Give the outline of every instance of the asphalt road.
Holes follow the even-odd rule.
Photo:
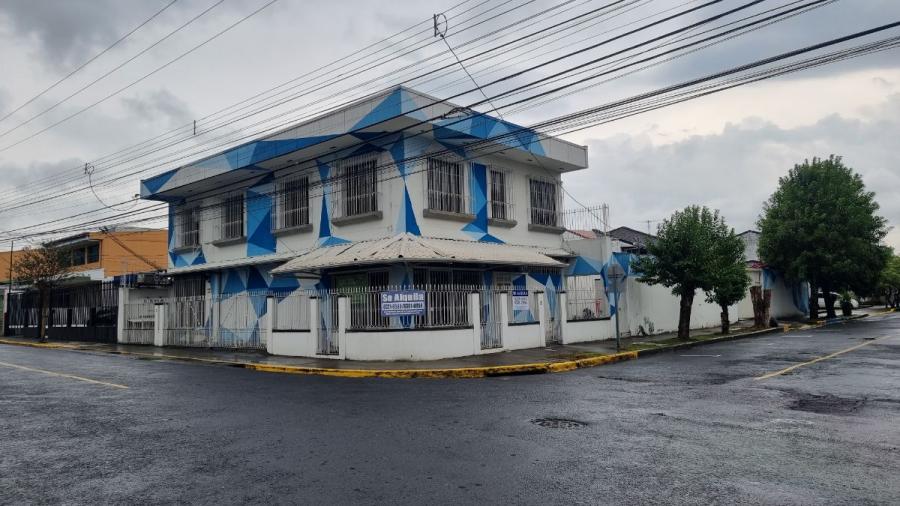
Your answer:
[[[0,503],[193,503],[345,503],[644,504],[898,504],[900,491],[900,315],[890,315],[813,331],[771,335],[563,374],[464,380],[353,379],[281,375],[233,368],[59,350],[0,346]],[[850,351],[764,379],[756,378],[856,346]],[[576,421],[549,428],[533,422],[544,417]]]

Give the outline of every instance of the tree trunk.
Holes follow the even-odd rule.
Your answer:
[[[818,306],[818,287],[815,283],[811,282],[809,284],[810,291],[809,308],[809,320],[817,320],[818,318],[819,307]]]
[[[681,295],[678,331],[678,338],[686,340],[690,338],[690,321],[694,292],[692,292]]]
[[[722,309],[721,314],[721,334],[725,335],[729,334],[730,328],[730,322],[728,306],[726,305],[722,305],[721,308]]]
[[[835,307],[836,297],[832,294],[830,285],[823,285],[823,297],[825,305],[826,313],[826,318],[830,319],[836,317]]]
[[[760,328],[767,327],[769,323],[769,311],[771,300],[771,290],[764,290],[759,286],[752,286],[750,289],[751,301],[753,306],[754,320],[754,326]]]

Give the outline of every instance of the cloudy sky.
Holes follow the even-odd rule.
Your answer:
[[[366,69],[340,76],[271,111],[299,118],[329,104],[334,105],[402,80],[426,61],[452,57],[438,40],[429,38],[432,13],[448,12],[448,40],[462,57],[609,3],[586,0],[531,1],[526,0],[382,2],[362,1],[329,2],[280,0],[179,60],[152,72],[269,2],[265,0],[178,0],[131,36],[0,123],[0,231],[48,222],[41,230],[78,223],[73,214],[96,211],[82,219],[113,218],[132,204],[104,208],[98,198],[107,204],[122,203],[138,191],[138,180],[206,154],[218,136],[225,142],[253,132],[255,121],[278,122],[263,113],[239,122],[217,121],[208,115],[282,83],[311,85],[323,82],[309,72],[339,59],[345,65],[381,47],[382,55],[421,39],[404,54]],[[591,169],[564,177],[567,188],[581,203],[609,203],[612,223],[645,230],[674,210],[692,203],[717,207],[738,231],[753,227],[762,203],[789,168],[805,158],[838,154],[865,179],[892,225],[900,224],[900,161],[896,152],[900,131],[900,50],[892,50],[751,85],[566,135],[569,140],[589,146]],[[172,0],[5,0],[0,5],[0,117],[6,116],[167,5]],[[508,112],[507,120],[526,125],[665,86],[792,49],[900,19],[900,2],[893,0],[837,0],[809,12],[665,64],[601,84],[541,106]],[[481,84],[649,21],[700,4],[694,0],[626,0],[619,10],[576,33],[471,62],[470,71]],[[539,77],[610,51],[746,3],[730,0],[540,71]],[[190,123],[198,118],[202,135],[134,159],[124,156],[105,162],[97,159]],[[440,98],[472,89],[466,75],[457,69],[413,85]],[[767,0],[725,21],[796,2]],[[95,163],[96,196],[85,190],[84,163]],[[466,105],[480,99],[474,91],[455,100]],[[900,249],[900,231],[893,230],[887,242]],[[529,82],[527,75],[502,86]],[[418,24],[423,23],[384,42],[385,38]]]

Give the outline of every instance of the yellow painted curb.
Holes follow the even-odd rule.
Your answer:
[[[519,364],[499,366],[439,369],[395,369],[391,370],[322,368],[246,363],[244,367],[255,371],[308,375],[318,375],[353,378],[479,378],[497,376],[524,374],[538,374],[564,372],[587,367],[591,367],[626,360],[637,359],[637,352],[624,352],[611,355],[604,355],[568,361]]]
[[[0,344],[14,345],[21,346],[39,348],[73,349],[77,349],[77,346],[57,343],[37,343],[27,342],[13,341],[4,339],[0,339]]]
[[[557,373],[638,358],[638,352],[625,352],[557,362],[541,362],[496,366],[461,368],[433,369],[358,369],[324,368],[245,362],[174,355],[135,352],[120,350],[107,351],[79,346],[53,343],[35,343],[0,339],[0,344],[14,345],[41,348],[57,348],[81,351],[93,351],[150,358],[175,360],[234,366],[261,372],[355,378],[478,378],[513,375]]]

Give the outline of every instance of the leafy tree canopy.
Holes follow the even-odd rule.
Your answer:
[[[690,206],[681,211],[676,211],[670,218],[663,221],[658,229],[658,240],[648,245],[649,256],[644,256],[635,260],[634,267],[641,277],[641,281],[650,284],[659,284],[672,289],[672,293],[678,296],[687,295],[692,296],[696,290],[711,290],[713,286],[713,278],[711,274],[711,266],[716,264],[716,240],[727,227],[717,211],[712,211],[706,207]]]
[[[887,258],[888,250],[880,244],[887,232],[886,219],[876,214],[879,208],[873,192],[866,191],[862,178],[843,163],[841,157],[831,155],[828,159],[815,158],[794,166],[785,177],[780,178],[778,188],[766,203],[758,224],[761,234],[759,244],[760,257],[766,264],[780,272],[789,280],[810,282],[812,286],[832,290],[850,289],[860,293],[867,293],[872,290]]]

